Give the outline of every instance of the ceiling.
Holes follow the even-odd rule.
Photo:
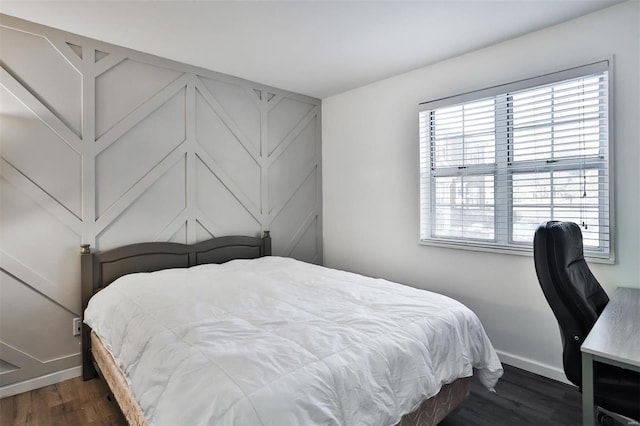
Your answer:
[[[623,0],[441,0],[405,1],[205,1],[124,1],[90,0],[62,1],[0,0],[0,12],[104,41],[287,90],[322,98],[550,26],[619,3]]]

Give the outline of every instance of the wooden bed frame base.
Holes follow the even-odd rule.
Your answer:
[[[142,426],[146,426],[147,422],[142,410],[135,399],[124,375],[118,367],[112,355],[104,346],[93,331],[91,335],[92,351],[92,355],[98,367],[97,370],[99,375],[106,383],[113,396],[129,425]]]

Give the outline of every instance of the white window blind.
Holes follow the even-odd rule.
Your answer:
[[[422,104],[419,112],[420,156],[421,241],[495,249],[530,251],[535,229],[542,222],[548,220],[566,220],[578,223],[582,228],[586,256],[609,259],[611,254],[609,167],[609,109],[608,60],[560,72]]]

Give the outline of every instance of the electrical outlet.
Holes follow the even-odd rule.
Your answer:
[[[74,318],[73,321],[73,336],[77,336],[81,334],[82,329],[82,325],[81,318]]]

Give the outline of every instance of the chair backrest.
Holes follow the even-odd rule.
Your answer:
[[[563,366],[568,379],[577,386],[581,386],[581,345],[609,300],[607,295],[591,272],[584,258],[582,234],[578,225],[571,222],[548,221],[538,226],[534,238],[534,259],[537,276],[544,294],[558,322],[562,336],[563,352]]]

